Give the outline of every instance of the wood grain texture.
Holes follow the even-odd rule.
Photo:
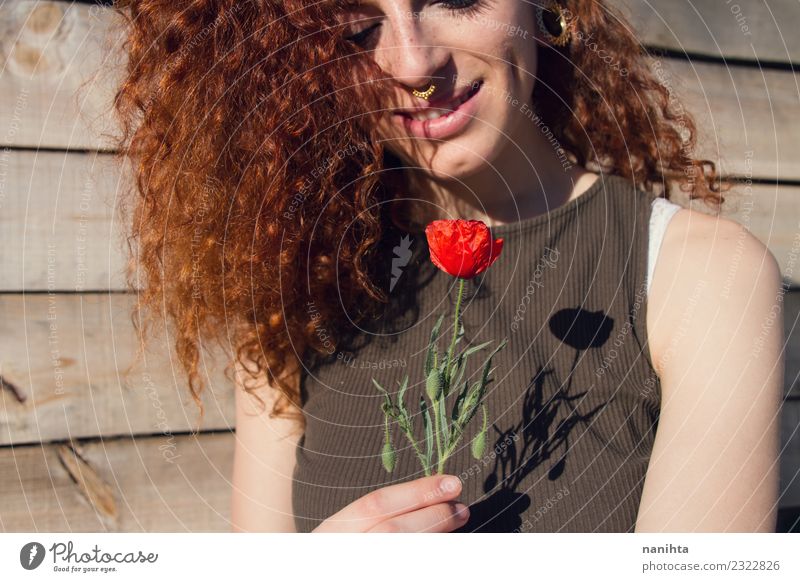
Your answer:
[[[11,151],[9,155],[8,190],[0,209],[0,291],[57,291],[128,290],[124,278],[127,251],[124,229],[114,211],[124,187],[120,169],[114,164],[112,156],[105,154]],[[773,251],[789,281],[800,287],[800,187],[755,184],[751,182],[739,185],[730,196],[723,213],[745,225]],[[677,201],[687,204],[684,196]]]
[[[681,111],[687,111],[694,116],[698,124],[698,155],[716,162],[723,174],[769,180],[800,181],[800,136],[798,116],[800,112],[800,77],[790,72],[769,70],[760,71],[754,68],[653,58],[650,63],[657,77],[675,99],[674,104],[680,120]]]
[[[7,186],[0,210],[0,291],[66,291],[121,290],[126,288],[124,275],[127,251],[124,236],[125,232],[114,213],[121,174],[111,155],[57,152],[8,151],[6,172]]]
[[[234,436],[231,432],[191,436],[125,438],[0,448],[0,531],[95,532],[230,532],[230,503]]]
[[[136,337],[127,317],[134,296],[118,295],[46,295],[24,296],[0,295],[0,376],[24,395],[26,401],[20,402],[9,388],[0,389],[0,445],[19,444],[84,437],[149,434],[172,434],[197,429],[197,412],[175,357],[170,358],[163,337],[157,338],[146,358],[128,374],[124,373],[135,357]],[[200,430],[227,429],[235,424],[233,383],[222,374],[222,356],[207,359],[209,389],[204,396],[206,411]],[[784,298],[784,325],[787,333],[785,386],[787,394],[800,398],[800,292],[788,292]]]
[[[82,149],[108,149],[112,144],[103,134],[114,130],[108,108],[113,99],[113,90],[122,73],[118,37],[108,33],[113,13],[108,9],[90,5],[64,2],[22,0],[0,3],[0,61],[5,64],[0,69],[0,145],[33,147],[37,146]]]
[[[784,328],[787,339],[785,347],[786,361],[785,389],[786,394],[800,400],[800,292],[794,291],[786,294],[784,298]],[[797,442],[797,454],[800,455],[800,438]]]
[[[19,2],[0,5],[2,54],[10,61],[0,74],[0,145],[101,149],[110,145],[99,134],[114,128],[108,105],[122,70],[118,35],[109,34],[113,15],[110,9],[62,2]],[[762,71],[749,67],[726,66],[720,63],[690,63],[672,59],[654,59],[662,63],[664,69],[675,66],[665,81],[677,90],[685,82],[688,109],[701,117],[708,140],[703,154],[715,160],[721,156],[726,171],[743,174],[751,163],[753,175],[762,178],[800,179],[800,163],[795,155],[800,137],[797,127],[798,99],[798,81],[791,71]],[[662,28],[673,31],[683,42],[701,38],[696,25],[690,27],[683,19],[698,23],[692,8],[675,8],[687,2],[661,3],[654,9],[641,2],[631,3],[635,18],[644,28],[641,38],[647,44],[663,45],[664,34],[654,24],[666,20]],[[724,31],[731,36],[725,47],[747,47],[747,38],[740,38],[735,18],[711,0],[693,3],[708,22],[718,22],[719,35]],[[779,18],[782,26],[791,30],[791,3],[796,8],[796,0],[782,0],[770,3],[773,12],[768,19]],[[754,37],[773,43],[786,41],[774,30],[759,24]],[[88,78],[89,95],[75,96],[78,86]],[[16,45],[38,47],[35,58]],[[770,12],[750,6],[749,12],[762,17]],[[745,160],[745,151],[754,151],[751,162]],[[707,35],[712,44],[715,30]],[[31,14],[44,15],[34,19]]]
[[[781,497],[778,504],[782,507],[800,507],[800,400],[789,400],[784,402],[781,418],[781,470],[780,487]]]
[[[644,2],[640,0],[609,0],[609,4],[619,9],[628,17],[642,42],[650,46],[719,58],[800,63],[800,38],[796,33],[800,20],[800,11],[796,0],[741,1],[725,2],[718,0],[670,0],[666,2]]]
[[[19,444],[98,436],[172,434],[196,430],[226,430],[234,423],[234,384],[224,376],[224,354],[214,350],[202,363],[207,389],[203,397],[206,416],[198,427],[198,411],[171,345],[163,334],[155,336],[143,358],[136,360],[139,339],[128,316],[135,300],[134,295],[74,294],[39,294],[35,295],[0,295],[0,375],[5,383],[13,385],[26,399],[21,403],[9,388],[0,390],[0,445]]]
[[[106,439],[102,441],[74,442],[16,447],[0,447],[0,532],[26,531],[78,532],[87,531],[163,532],[168,531],[229,531],[233,436],[230,432],[198,435],[176,435],[170,439],[153,437]],[[789,401],[783,408],[780,507],[800,506],[800,429],[800,401]]]

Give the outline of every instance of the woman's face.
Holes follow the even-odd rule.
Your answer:
[[[378,130],[388,141],[386,146],[409,165],[423,168],[440,178],[457,179],[466,177],[496,160],[506,145],[525,138],[521,115],[530,110],[537,61],[534,4],[523,0],[366,0],[344,13],[344,34],[368,51],[385,73],[398,81],[396,93],[387,97],[385,114]],[[411,90],[425,91],[431,81],[436,87],[429,101],[412,95]],[[419,114],[432,112],[445,115],[437,119],[421,120]],[[413,117],[412,110],[422,107],[429,108]]]

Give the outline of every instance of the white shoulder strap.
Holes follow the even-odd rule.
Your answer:
[[[655,198],[652,203],[652,209],[649,224],[648,266],[646,286],[648,294],[653,276],[656,262],[663,239],[665,233],[669,222],[676,212],[682,207],[664,198]]]

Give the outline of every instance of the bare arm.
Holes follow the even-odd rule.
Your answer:
[[[260,410],[258,401],[245,392],[240,380],[241,368],[237,367],[236,400],[236,432],[233,468],[231,510],[232,532],[295,532],[292,508],[292,476],[296,462],[295,447],[302,433],[297,423],[286,419],[268,418],[278,391],[271,387],[264,376],[257,391],[265,405],[264,411]],[[299,380],[299,374],[294,376],[295,382]]]
[[[650,294],[647,322],[651,353],[663,387],[661,415],[638,515],[636,531],[707,531],[774,532],[778,489],[779,414],[783,378],[782,329],[780,271],[772,254],[737,223],[683,210],[670,222],[656,266]]]

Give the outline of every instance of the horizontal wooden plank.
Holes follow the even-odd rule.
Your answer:
[[[0,370],[4,383],[0,396],[0,445],[27,443],[99,436],[150,434],[173,434],[197,428],[197,412],[176,359],[163,336],[156,337],[147,356],[125,376],[125,371],[134,359],[138,341],[127,316],[135,297],[126,295],[57,295],[40,294],[22,296],[0,295]],[[233,383],[223,376],[223,357],[215,354],[204,362],[209,387],[204,397],[206,414],[200,429],[227,429],[235,424]],[[786,393],[800,397],[800,292],[794,291],[784,296],[784,323],[788,338],[786,349]]]
[[[787,339],[785,350],[786,358],[786,372],[785,381],[786,393],[796,398],[800,398],[800,292],[790,292],[784,296],[784,328]]]
[[[36,531],[63,532],[230,532],[230,479],[232,472],[233,433],[201,434],[197,436],[183,435],[165,437],[107,439],[99,441],[0,448],[0,532]]]
[[[107,146],[98,135],[113,126],[108,105],[124,61],[115,45],[121,39],[108,37],[111,9],[83,5],[44,1],[40,2],[7,3],[0,7],[0,21],[7,20],[1,38],[14,46],[7,48],[10,64],[0,72],[0,145],[14,145],[93,149]],[[725,171],[767,179],[800,180],[800,162],[794,154],[800,145],[797,116],[798,81],[791,71],[762,71],[748,67],[726,67],[722,64],[690,63],[681,60],[654,59],[664,71],[664,82],[687,98],[687,109],[700,116],[706,141],[702,153],[713,160],[721,157]],[[644,3],[632,3],[638,18],[652,14],[645,22],[660,22],[664,15],[693,19],[694,11],[659,5],[655,10]],[[735,18],[725,25],[726,6],[718,9],[711,0],[699,3],[698,11],[726,30],[736,29]],[[782,0],[770,6],[784,27],[792,20],[785,14],[796,1]],[[89,96],[76,99],[73,93],[84,79],[92,79]],[[696,32],[682,22],[668,27],[684,36],[697,37]],[[759,27],[758,38],[781,39],[775,32],[763,32]],[[27,49],[13,49],[17,45],[34,47],[35,59]],[[82,118],[96,121],[91,129],[85,128]],[[647,31],[643,36],[646,43],[658,37]],[[763,15],[769,12],[766,8],[757,11],[751,7],[749,11]],[[748,39],[742,37],[737,43],[745,47]],[[737,45],[735,32],[729,44]]]
[[[800,38],[795,32],[800,24],[800,11],[796,0],[770,0],[766,2],[722,2],[718,0],[671,0],[667,2],[643,2],[639,0],[609,0],[609,4],[618,8],[627,16],[644,45],[719,58],[800,63]]]
[[[234,424],[234,394],[232,382],[224,377],[224,358],[216,352],[202,363],[209,390],[204,394],[205,418],[198,428],[198,410],[192,398],[171,344],[163,334],[154,337],[144,357],[125,374],[135,359],[139,341],[128,315],[136,296],[120,294],[45,294],[30,295],[0,295],[0,373],[4,384],[0,394],[0,445],[15,444],[100,436],[151,434],[172,434],[194,430],[226,429]]]
[[[652,59],[652,67],[661,83],[670,91],[680,120],[681,106],[696,118],[699,127],[698,154],[717,163],[723,174],[731,174],[759,179],[800,180],[800,159],[796,154],[800,149],[800,121],[798,117],[800,98],[800,78],[791,72],[748,68],[704,63],[694,63],[672,59]]]
[[[0,448],[0,532],[30,531],[76,532],[91,531],[131,532],[198,531],[229,531],[233,433],[202,433],[198,436],[178,435],[168,439],[155,437],[125,438]],[[780,507],[800,506],[800,429],[800,402],[786,402],[783,413],[780,500]]]
[[[75,149],[107,149],[113,145],[101,135],[114,127],[107,107],[112,101],[114,87],[121,78],[123,70],[118,61],[119,50],[113,50],[123,40],[108,33],[112,13],[109,9],[83,4],[47,1],[0,2],[0,54],[4,63],[0,70],[0,145],[17,146],[68,147]]]
[[[121,290],[126,288],[124,277],[126,254],[123,233],[114,209],[121,174],[111,155],[55,152],[8,151],[6,155],[6,195],[0,204],[0,291],[66,291]]]
[[[127,253],[122,226],[114,210],[123,181],[111,155],[73,153],[12,151],[8,153],[9,166],[7,195],[0,207],[0,291],[50,291],[127,290],[124,274]],[[743,223],[772,250],[792,284],[800,287],[800,266],[797,255],[800,242],[800,187],[757,184],[741,184],[730,197],[723,214]]]
[[[781,445],[782,449],[781,458],[781,469],[780,490],[782,496],[778,504],[783,507],[800,507],[800,400],[789,400],[784,402],[781,421]]]

